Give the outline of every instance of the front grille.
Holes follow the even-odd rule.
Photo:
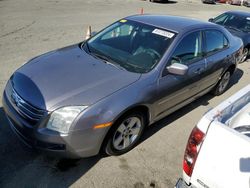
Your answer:
[[[44,116],[46,111],[39,109],[30,104],[20,97],[17,92],[13,89],[12,89],[10,98],[11,100],[11,102],[14,108],[22,118],[26,120],[29,124],[34,125]]]

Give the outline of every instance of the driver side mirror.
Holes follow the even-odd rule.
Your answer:
[[[214,18],[211,18],[207,21],[212,22],[214,21]]]
[[[173,74],[180,75],[185,75],[188,70],[188,66],[183,64],[177,63],[173,63],[173,64],[167,67],[166,68],[168,72]]]

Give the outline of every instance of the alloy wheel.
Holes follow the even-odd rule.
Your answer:
[[[127,148],[133,144],[139,135],[141,131],[142,127],[142,123],[140,119],[137,117],[129,117],[129,118],[124,120],[118,127],[113,137],[113,147],[117,150],[123,150]]]
[[[241,62],[243,62],[247,59],[249,51],[247,48],[244,48],[242,56]]]
[[[229,71],[227,71],[223,76],[221,79],[220,83],[219,84],[219,93],[223,93],[225,89],[226,89],[228,85],[230,80],[230,76],[231,76]]]

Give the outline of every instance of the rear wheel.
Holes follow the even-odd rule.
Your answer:
[[[226,91],[228,87],[230,81],[231,75],[230,71],[228,69],[223,75],[215,87],[213,91],[213,94],[217,96],[220,95]]]
[[[143,133],[145,126],[145,117],[142,113],[138,112],[135,112],[123,117],[115,123],[111,129],[111,130],[107,143],[105,147],[105,152],[109,155],[120,155],[129,151],[136,146]]]
[[[247,58],[249,53],[249,49],[248,48],[244,48],[243,51],[241,62],[244,62]]]

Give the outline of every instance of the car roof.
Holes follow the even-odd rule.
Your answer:
[[[184,17],[175,16],[163,15],[157,15],[146,14],[142,15],[135,15],[127,17],[126,19],[135,21],[147,24],[166,29],[171,30],[178,33],[192,29],[196,29],[202,28],[206,26],[211,26],[216,27],[216,25],[212,23],[208,22],[201,21],[196,19]]]
[[[240,16],[249,17],[250,17],[250,12],[240,11],[229,11],[225,13],[228,13]]]

